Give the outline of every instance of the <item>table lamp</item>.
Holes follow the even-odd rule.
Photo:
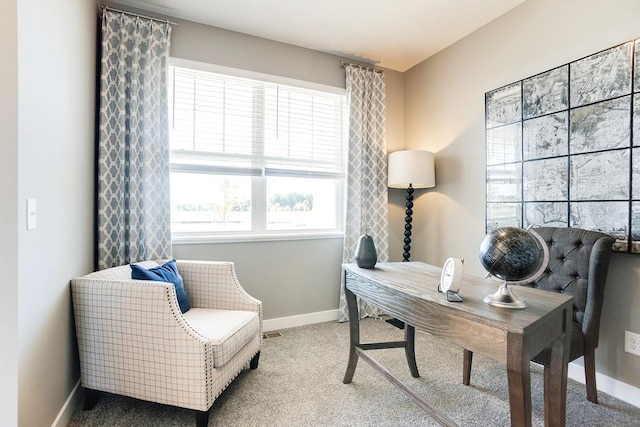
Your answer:
[[[403,253],[403,262],[409,261],[411,245],[411,237],[413,206],[413,195],[414,189],[430,188],[435,187],[435,175],[434,156],[432,152],[419,150],[404,150],[395,152],[389,154],[388,161],[388,187],[405,189],[407,193],[406,198],[406,210]]]

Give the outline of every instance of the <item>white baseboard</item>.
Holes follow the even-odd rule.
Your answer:
[[[635,387],[597,372],[596,373],[596,380],[597,390],[603,392],[616,398],[639,408],[640,408],[640,388]],[[585,383],[584,366],[571,362],[568,367],[568,377],[583,384]]]
[[[301,315],[292,316],[272,319],[267,319],[263,321],[263,331],[273,331],[312,324],[338,320],[338,309],[319,312],[309,313]]]
[[[56,418],[52,424],[52,427],[65,427],[69,422],[75,410],[79,403],[81,395],[81,382],[82,381],[78,380],[66,401],[64,403]]]

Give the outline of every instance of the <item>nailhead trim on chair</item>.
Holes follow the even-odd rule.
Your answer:
[[[253,311],[259,314],[259,332],[225,364],[217,369],[213,367],[212,349],[208,339],[189,324],[178,307],[174,285],[163,282],[130,280],[130,266],[110,268],[72,280],[72,292],[81,365],[82,385],[87,388],[135,397],[140,399],[202,411],[207,411],[215,400],[261,349],[262,339],[262,303],[246,293],[237,280],[233,264],[226,262],[196,262],[178,261],[178,268],[194,308]],[[143,266],[148,267],[157,263],[144,262]],[[103,339],[105,332],[111,339]]]

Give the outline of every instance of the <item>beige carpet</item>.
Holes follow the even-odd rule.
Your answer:
[[[347,363],[349,327],[348,323],[329,322],[281,331],[283,336],[265,339],[258,370],[245,370],[215,402],[211,411],[209,426],[438,426],[435,422],[409,398],[363,361],[359,361],[352,384],[341,383]],[[462,386],[462,350],[430,335],[416,333],[416,356],[421,378],[411,378],[402,349],[377,350],[370,353],[409,386],[422,395],[433,405],[461,426],[510,426],[506,372],[503,366],[478,354],[474,355],[471,387]],[[98,426],[195,426],[195,417],[192,411],[106,394],[101,397],[95,408],[89,411],[76,410],[68,427]],[[640,426],[640,409],[600,392],[598,405],[587,402],[584,384],[569,380],[567,403],[567,426]],[[402,339],[403,332],[380,319],[366,319],[361,322],[362,342]],[[542,369],[532,364],[532,386],[533,426],[544,426],[543,409]]]

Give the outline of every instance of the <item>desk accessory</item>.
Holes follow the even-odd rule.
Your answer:
[[[549,256],[547,245],[540,235],[530,228],[524,229],[513,227],[504,227],[495,230],[485,236],[480,246],[479,256],[481,263],[490,275],[504,281],[501,287],[493,294],[488,295],[484,298],[484,302],[491,305],[506,308],[524,308],[528,305],[523,299],[514,294],[509,285],[518,285],[532,282],[543,274],[548,264]]]
[[[356,249],[355,256],[355,260],[358,267],[362,268],[373,269],[377,261],[377,253],[373,239],[366,231],[364,235],[360,236]]]
[[[460,285],[462,281],[464,259],[450,257],[446,260],[442,270],[440,283],[437,290],[446,294],[447,301],[452,302],[462,302],[463,300],[458,294]]]

